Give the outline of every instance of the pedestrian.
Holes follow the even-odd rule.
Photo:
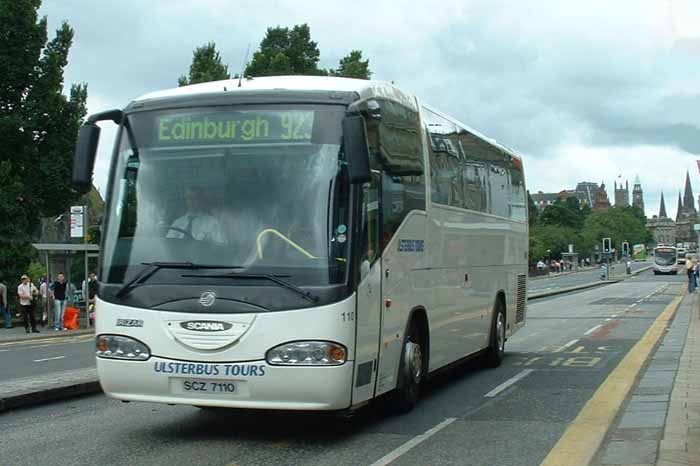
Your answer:
[[[49,277],[42,277],[40,286],[39,288],[42,299],[41,307],[42,311],[41,326],[44,327],[48,324],[48,314],[47,310],[51,305],[51,301],[49,289]]]
[[[8,329],[12,328],[12,317],[11,313],[7,299],[7,287],[4,283],[0,277],[0,310],[3,315],[4,321],[4,328]]]
[[[693,258],[692,263],[693,261],[693,277],[694,289],[697,289],[698,285],[698,277],[700,273],[700,263],[697,258]]]
[[[95,303],[95,297],[97,293],[98,289],[98,285],[97,276],[96,272],[92,271],[89,275],[89,279],[87,288],[88,292],[87,301],[88,305]]]
[[[98,283],[97,276],[96,272],[92,271],[89,276],[88,289],[88,294],[87,305],[88,313],[90,321],[94,323],[95,317],[95,308],[96,298],[98,290]]]
[[[686,260],[686,272],[688,280],[688,292],[690,293],[694,292],[697,284],[695,279],[695,275],[694,271],[695,265],[693,260]]]
[[[39,292],[27,275],[21,275],[21,282],[17,290],[21,310],[23,315],[24,325],[26,333],[30,333],[30,326],[32,333],[40,333],[36,326],[34,313],[36,298]]]
[[[57,331],[66,330],[64,326],[64,316],[66,305],[66,295],[67,283],[65,279],[65,275],[61,272],[57,276],[57,280],[52,283],[50,287],[54,301],[54,330]]]

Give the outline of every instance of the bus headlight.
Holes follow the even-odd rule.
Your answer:
[[[150,359],[150,350],[146,345],[135,339],[129,337],[116,335],[100,335],[96,337],[96,353],[98,357],[114,359],[144,361]]]
[[[341,365],[346,361],[347,351],[344,346],[336,343],[323,341],[301,341],[287,343],[278,346],[268,351],[266,358],[267,362],[272,365],[294,365],[327,366]]]

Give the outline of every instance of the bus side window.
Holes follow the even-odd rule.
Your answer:
[[[379,204],[379,194],[380,174],[373,170],[371,182],[365,184],[363,190],[363,240],[362,263],[366,262],[370,265],[375,261],[379,254],[380,215]]]

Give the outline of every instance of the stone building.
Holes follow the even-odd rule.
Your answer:
[[[604,182],[603,181],[598,189],[592,210],[595,211],[603,211],[608,210],[611,206],[607,193]]]
[[[653,233],[655,244],[677,245],[679,243],[683,243],[692,248],[697,244],[697,233],[694,229],[694,224],[700,224],[700,216],[695,206],[695,202],[690,181],[689,173],[687,172],[683,196],[679,191],[677,202],[677,211],[675,221],[667,216],[663,193],[661,194],[661,198],[659,215],[647,220],[647,228]]]
[[[695,244],[697,240],[697,236],[694,230],[694,224],[700,223],[698,212],[695,207],[695,203],[689,176],[688,171],[686,174],[684,193],[682,201],[680,191],[678,198],[678,207],[675,224],[676,224],[676,243],[690,243]]]
[[[674,221],[667,216],[663,192],[662,191],[661,196],[659,214],[647,220],[646,226],[652,233],[654,237],[654,244],[657,245],[661,244],[672,245],[676,245],[676,225]]]
[[[629,189],[627,180],[625,182],[624,189],[621,183],[619,187],[615,181],[614,184],[614,196],[615,202],[614,207],[629,207]]]

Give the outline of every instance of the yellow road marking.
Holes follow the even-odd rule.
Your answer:
[[[544,460],[540,466],[585,466],[589,465],[605,437],[621,406],[631,390],[641,369],[664,333],[667,326],[673,318],[685,294],[687,287],[683,286],[680,293],[664,310],[651,326],[640,341],[634,346],[598,389]]]

